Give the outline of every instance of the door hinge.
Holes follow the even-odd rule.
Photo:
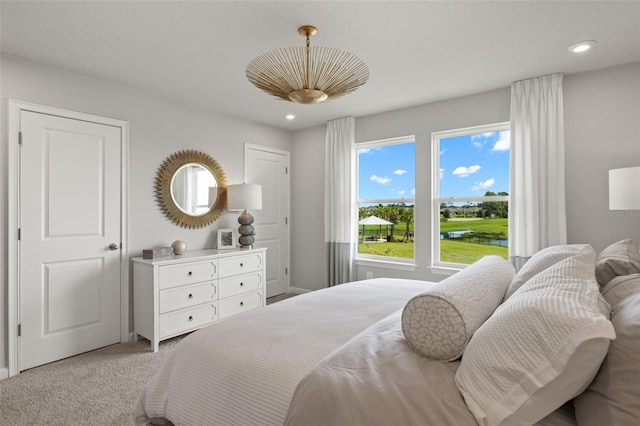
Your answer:
[[[19,242],[21,239],[21,228],[18,228],[17,238]]]
[[[22,145],[22,132],[19,132],[18,139],[19,145]]]
[[[18,324],[18,337],[21,337],[21,324]]]
[[[285,217],[285,225],[288,225],[288,217]]]
[[[285,174],[288,175],[288,167],[285,167]]]
[[[289,268],[285,267],[285,275],[288,275],[288,269]]]

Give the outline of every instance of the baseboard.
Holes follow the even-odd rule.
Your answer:
[[[6,368],[0,368],[0,380],[8,378],[8,369]]]
[[[290,293],[295,293],[300,294],[307,293],[311,292],[311,290],[294,287],[290,287],[289,290]]]

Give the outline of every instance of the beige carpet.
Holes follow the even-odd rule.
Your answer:
[[[0,381],[0,425],[133,425],[133,413],[137,398],[147,381],[181,338],[180,337],[161,342],[159,351],[155,354],[151,352],[149,342],[144,340],[114,345],[25,371],[14,377]]]
[[[111,425],[116,426],[133,425],[133,412],[140,392],[164,359],[184,336],[160,342],[159,352],[151,353],[149,342],[145,340],[114,345],[24,371],[19,375],[0,381],[0,425],[14,426],[31,425],[83,425]],[[268,299],[267,305],[295,295],[290,293]]]

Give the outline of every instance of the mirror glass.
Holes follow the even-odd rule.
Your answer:
[[[194,163],[189,163],[180,167],[173,176],[170,184],[172,198],[177,207],[184,213],[195,216],[200,216],[208,213],[215,204],[218,196],[217,181],[215,177],[211,171],[200,164]]]
[[[158,169],[155,182],[155,195],[162,212],[172,221],[182,227],[193,229],[207,226],[216,220],[226,208],[227,201],[226,192],[227,183],[225,174],[220,165],[217,161],[205,153],[195,150],[183,150],[169,156]]]

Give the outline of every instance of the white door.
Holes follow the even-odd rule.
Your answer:
[[[20,335],[19,340],[19,371],[111,344],[120,342],[120,321],[121,169],[121,128],[22,110],[20,118],[21,138],[19,184],[19,225],[20,229],[18,279]]]
[[[245,183],[261,184],[263,192],[262,197],[263,205],[261,210],[256,210],[251,212],[255,219],[256,236],[255,246],[261,248],[267,248],[266,257],[266,281],[267,291],[266,296],[270,297],[289,292],[289,227],[290,203],[289,156],[288,152],[255,145],[245,144]]]

